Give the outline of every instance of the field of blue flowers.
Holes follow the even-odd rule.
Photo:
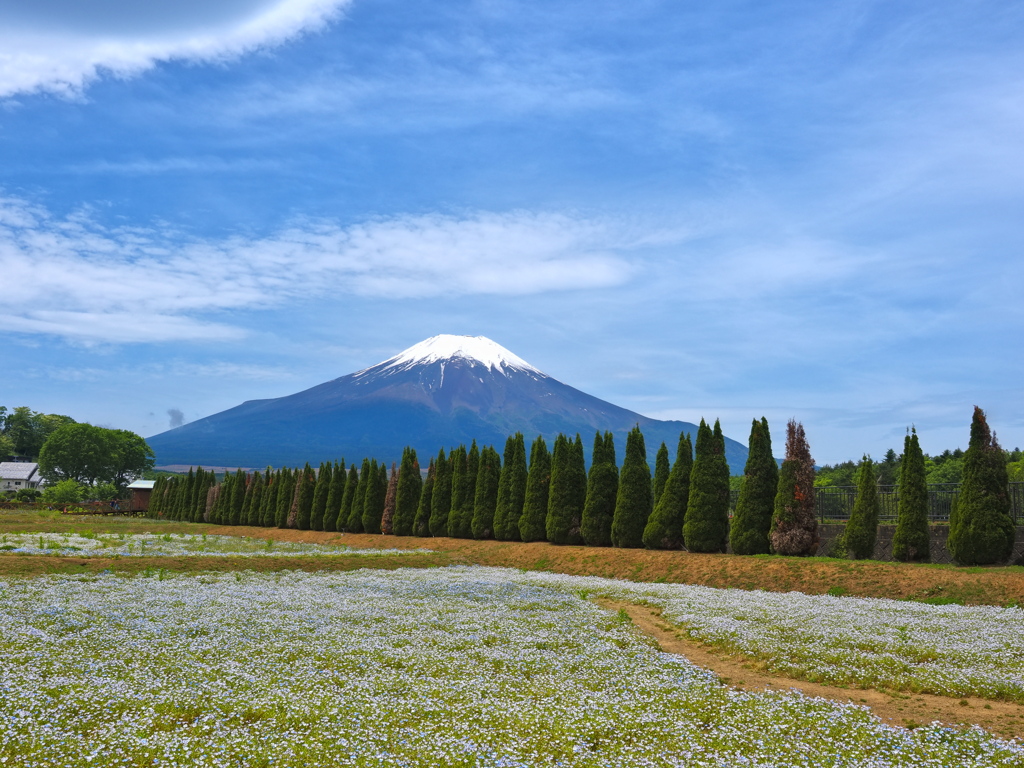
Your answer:
[[[915,643],[932,642],[940,658],[926,663],[951,669],[971,659],[943,656],[959,639],[943,640],[943,628],[964,623],[983,636],[1020,631],[1021,611],[1004,613],[844,599],[849,613],[796,596],[620,582],[491,568],[460,567],[385,571],[59,576],[0,579],[0,765],[38,766],[1024,766],[1024,745],[995,738],[980,729],[951,729],[936,724],[912,730],[885,726],[866,709],[784,692],[756,693],[732,690],[679,656],[662,653],[616,616],[585,598],[600,593],[664,605],[665,615],[707,635],[729,632],[736,643],[767,643],[825,611],[845,633],[842,648],[855,642],[861,621],[893,625],[865,654],[869,657],[900,646],[901,631]],[[975,663],[963,669],[972,686],[995,677],[1003,651],[980,642]],[[993,685],[1012,686],[1020,661]],[[809,630],[791,643],[818,644],[819,637]],[[930,637],[924,628],[931,620],[940,627]]]

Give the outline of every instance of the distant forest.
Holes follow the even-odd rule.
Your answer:
[[[964,451],[957,449],[952,451],[946,450],[934,456],[925,455],[926,477],[927,483],[958,483],[962,482]],[[857,486],[856,475],[860,462],[851,460],[845,462],[817,467],[815,481],[815,487]],[[889,449],[882,460],[873,462],[878,486],[898,485],[902,455],[896,453],[893,449]],[[1024,453],[1019,447],[1011,451],[1004,450],[1010,482],[1024,482]]]

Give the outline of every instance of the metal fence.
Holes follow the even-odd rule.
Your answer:
[[[857,490],[856,486],[842,486],[840,487],[820,487],[815,489],[815,500],[819,523],[845,522],[850,516],[856,500]],[[959,484],[955,483],[928,484],[928,520],[933,523],[948,523],[953,501],[959,490]],[[879,523],[895,523],[897,515],[899,498],[898,485],[878,486],[880,510]],[[1009,484],[1010,512],[1015,524],[1024,524],[1024,482],[1014,482]]]

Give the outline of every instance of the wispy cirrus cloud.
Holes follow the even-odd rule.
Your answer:
[[[159,229],[103,227],[82,212],[62,219],[20,200],[0,200],[0,269],[9,280],[0,304],[0,327],[13,332],[52,335],[71,339],[116,343],[230,339],[246,334],[233,320],[233,312],[263,309],[345,294],[390,299],[468,295],[522,295],[613,286],[626,282],[635,271],[624,254],[630,241],[609,224],[564,214],[527,212],[407,215],[375,219],[345,227],[331,221],[302,221],[269,236],[200,240]]]
[[[66,96],[78,96],[89,83],[105,73],[120,77],[132,76],[165,61],[218,62],[280,44],[305,32],[318,30],[338,17],[350,0],[229,0],[213,3],[196,0],[153,0],[143,3],[114,0],[35,0],[30,3],[0,3],[0,98],[43,90]]]

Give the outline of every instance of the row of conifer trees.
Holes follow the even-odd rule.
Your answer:
[[[754,421],[748,475],[731,527],[729,476],[724,436],[717,420],[712,428],[702,420],[694,446],[689,434],[681,434],[672,465],[664,442],[658,451],[652,478],[643,434],[637,426],[628,434],[622,468],[617,463],[613,434],[596,433],[591,466],[586,469],[581,436],[557,435],[551,450],[542,436],[533,441],[528,464],[523,434],[508,437],[502,458],[494,447],[462,446],[431,458],[424,480],[414,448],[405,448],[400,466],[388,467],[366,458],[359,469],[342,461],[313,467],[230,473],[218,484],[214,473],[200,468],[184,476],[158,478],[147,514],[174,520],[346,532],[472,538],[666,549],[686,548],[699,552],[724,552],[731,539],[734,551],[746,554],[774,551],[802,554],[817,548],[816,519],[813,513],[813,466],[805,450],[807,471],[791,473],[787,499],[776,499],[779,483],[766,420]],[[800,515],[800,499],[811,498],[810,515]],[[792,423],[789,428],[802,439],[802,428]],[[796,529],[810,524],[812,530],[799,534]]]
[[[652,478],[642,431],[637,426],[628,435],[621,469],[617,463],[613,434],[596,433],[591,466],[586,470],[581,436],[558,435],[550,452],[542,436],[533,441],[528,465],[523,434],[508,437],[502,458],[494,447],[462,446],[431,458],[424,480],[414,448],[406,447],[399,467],[364,458],[361,466],[327,462],[313,468],[236,472],[217,484],[214,473],[201,468],[182,477],[163,476],[156,480],[148,515],[175,520],[325,531],[467,538],[658,549],[686,549],[693,552],[724,552],[729,546],[735,554],[814,555],[820,546],[814,501],[814,466],[802,425],[788,422],[785,458],[780,467],[773,456],[768,421],[753,420],[744,481],[731,519],[729,473],[721,427],[701,421],[694,446],[689,434],[681,434],[672,465],[664,442],[658,451]],[[993,506],[991,487],[999,488],[996,463],[1003,468],[1003,501],[1006,497],[1005,466],[993,458],[999,451],[980,409],[976,409],[970,447],[965,455],[965,481],[950,524],[949,548],[959,562],[975,564],[1004,560],[1012,550],[1014,527],[1007,507]],[[897,560],[928,560],[930,552],[924,460],[915,431],[907,435],[901,471],[899,508],[892,550]],[[874,549],[879,514],[872,462],[864,457],[855,507],[840,544],[852,558],[870,557]]]

